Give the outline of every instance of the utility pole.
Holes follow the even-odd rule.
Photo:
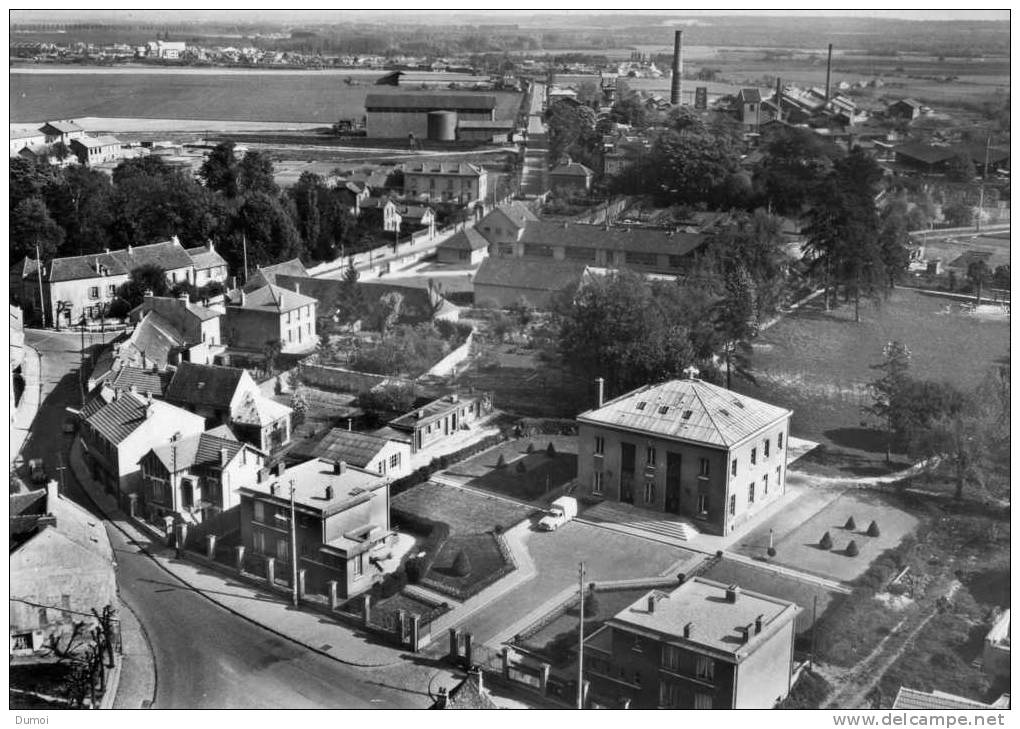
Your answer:
[[[248,268],[247,254],[246,239],[246,234],[242,232],[243,258],[244,284],[247,284]]]
[[[81,346],[79,372],[79,378],[81,401],[83,406],[85,402],[85,378],[84,374],[85,364],[85,332],[86,320],[84,310],[81,317]]]
[[[976,219],[976,231],[981,232],[981,218],[983,211],[983,205],[985,186],[989,162],[990,135],[986,139],[986,143],[984,163],[981,180],[979,196],[979,204]]]
[[[292,602],[295,607],[299,606],[297,557],[296,538],[296,521],[295,498],[295,489],[294,480],[290,478],[290,537],[292,576]]]
[[[815,665],[816,634],[817,616],[817,608],[818,598],[815,594],[813,602],[812,627],[811,638],[811,649],[809,665],[813,670]]]
[[[40,311],[42,319],[42,324],[43,328],[46,328],[46,316],[42,277],[42,264],[39,246],[37,237],[36,245],[37,259],[37,272],[39,291],[39,297]]]
[[[60,494],[66,494],[66,490],[64,472],[66,470],[66,466],[63,465],[62,453],[58,453],[58,461],[59,465],[57,469],[60,475]]]
[[[172,456],[173,472],[171,475],[171,505],[174,512],[178,512],[177,501],[177,464],[176,460],[177,454],[177,443],[182,434],[178,431],[173,434],[170,439]]]
[[[579,638],[578,661],[577,698],[577,709],[583,709],[583,657],[584,635],[584,580],[585,572],[584,563],[582,560],[579,567],[579,581],[580,595],[579,618]]]

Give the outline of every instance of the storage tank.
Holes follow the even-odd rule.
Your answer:
[[[427,138],[432,141],[455,141],[458,118],[457,113],[453,111],[433,111],[428,113],[427,124]]]

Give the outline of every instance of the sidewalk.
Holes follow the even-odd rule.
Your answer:
[[[134,612],[122,599],[118,613],[120,620],[122,651],[120,681],[113,703],[112,709],[149,709],[155,698],[156,684],[156,669],[144,630]]]
[[[381,643],[377,636],[333,621],[323,613],[296,609],[280,594],[232,578],[218,570],[177,558],[174,550],[164,546],[136,527],[117,506],[115,500],[91,479],[83,462],[80,443],[76,441],[71,452],[70,461],[73,472],[90,498],[113,525],[138,543],[169,575],[228,611],[273,633],[347,665],[365,668],[386,667],[403,663],[402,657],[407,651]]]
[[[20,452],[28,436],[30,427],[35,418],[41,403],[42,375],[42,367],[41,358],[37,350],[26,343],[23,347],[24,351],[22,370],[25,386],[21,401],[15,410],[10,435],[10,459],[12,464]]]

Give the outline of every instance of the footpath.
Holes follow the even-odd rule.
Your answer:
[[[164,546],[150,534],[137,527],[129,517],[119,509],[114,498],[104,492],[102,486],[93,481],[83,461],[80,444],[76,441],[71,451],[70,462],[73,473],[89,497],[107,520],[152,557],[161,568],[184,585],[237,616],[250,621],[279,636],[299,644],[308,649],[347,665],[364,668],[378,668],[403,664],[404,650],[380,644],[376,638],[329,619],[324,613],[294,609],[289,602],[278,594],[237,580],[208,567],[177,558],[175,550]],[[134,693],[124,698],[127,708],[140,708]]]
[[[28,436],[30,427],[35,418],[41,403],[42,375],[42,367],[41,358],[37,350],[27,344],[23,344],[24,356],[22,362],[22,376],[24,380],[24,389],[21,400],[13,413],[10,436],[10,454],[12,463],[20,452]]]

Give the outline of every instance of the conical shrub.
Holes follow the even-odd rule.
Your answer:
[[[546,451],[546,455],[551,458],[556,456],[556,450],[552,442],[549,442]]]
[[[459,577],[467,577],[471,572],[471,567],[470,560],[467,554],[464,550],[460,550],[456,555],[452,565],[453,574]]]
[[[855,520],[853,516],[850,516],[844,526],[844,529],[849,530],[856,530],[857,526]]]
[[[523,460],[519,460],[517,463],[516,468],[517,473],[522,474],[526,472],[527,470]]]
[[[846,548],[846,552],[847,556],[854,557],[858,556],[859,550],[855,540],[851,540]]]
[[[506,463],[504,455],[500,453],[496,466],[497,469],[502,469],[506,467]]]
[[[876,521],[872,521],[869,526],[866,533],[870,537],[876,537],[880,536],[880,531]]]
[[[826,532],[820,540],[819,545],[822,549],[827,550],[831,550],[833,545],[833,541],[829,532]]]
[[[535,449],[534,444],[530,441],[526,449],[526,453],[530,455],[530,454],[534,453]]]

